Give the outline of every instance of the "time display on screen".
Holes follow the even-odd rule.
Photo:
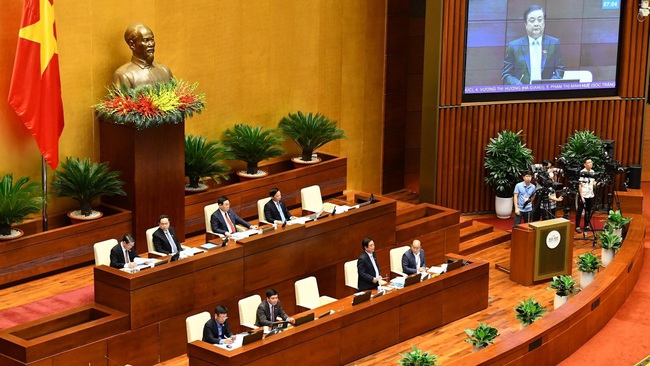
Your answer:
[[[620,7],[620,0],[608,1],[603,0],[602,3],[602,9],[606,9],[604,10],[611,9],[619,9]]]

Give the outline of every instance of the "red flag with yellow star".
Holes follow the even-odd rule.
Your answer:
[[[8,101],[25,125],[33,135],[45,160],[52,169],[56,168],[59,162],[58,149],[58,141],[64,125],[56,31],[53,3],[54,0],[25,0],[17,48]]]

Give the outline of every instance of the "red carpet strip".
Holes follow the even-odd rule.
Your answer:
[[[70,309],[88,303],[94,302],[94,285],[89,285],[84,287],[64,293],[56,295],[30,303],[0,311],[0,329],[4,329]]]

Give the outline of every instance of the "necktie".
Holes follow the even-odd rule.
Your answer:
[[[235,233],[237,231],[228,214],[229,213],[224,213],[225,219],[226,217],[227,226],[228,226],[231,233]]]
[[[380,277],[380,275],[379,271],[372,254],[368,254],[374,269],[375,273],[376,273],[375,277]]]
[[[282,208],[280,204],[280,202],[276,202],[277,208],[280,214],[282,222],[285,222],[286,220],[285,216],[284,216]]]
[[[177,252],[176,244],[175,243],[169,231],[165,231],[166,236],[168,241],[169,241],[171,249],[171,253],[173,254]]]
[[[274,305],[271,305],[271,321],[274,322],[275,322],[276,318],[275,316]]]
[[[418,270],[419,269],[421,265],[420,261],[420,257],[418,253],[416,256],[415,254],[416,260],[416,270]]]
[[[125,248],[124,252],[125,256],[125,263],[130,263],[130,259],[128,253],[128,252]]]

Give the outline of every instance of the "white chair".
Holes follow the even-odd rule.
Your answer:
[[[257,202],[258,216],[258,220],[260,224],[263,223],[272,224],[271,222],[267,220],[264,214],[264,207],[267,202],[271,200],[271,197],[267,197],[259,200]]]
[[[202,339],[204,324],[209,320],[211,316],[209,312],[206,311],[201,313],[190,316],[186,318],[186,322],[187,342],[190,343],[194,341]]]
[[[391,249],[389,253],[390,259],[390,264],[391,272],[396,274],[400,276],[407,276],[403,271],[402,262],[402,258],[404,253],[409,250],[409,246],[403,246],[397,248]]]
[[[358,290],[358,281],[357,260],[353,260],[345,263],[344,265],[345,285],[353,288]]]
[[[256,319],[256,315],[257,309],[261,301],[261,297],[258,295],[253,295],[239,300],[238,305],[240,320],[240,325],[253,329],[259,328],[255,325]]]
[[[309,309],[312,309],[337,301],[337,299],[327,296],[320,296],[318,287],[317,280],[313,275],[304,279],[295,282],[294,286],[296,299],[296,305]]]
[[[307,187],[301,189],[301,198],[302,210],[313,212],[319,212],[322,210],[331,210],[335,205],[328,203],[323,204],[321,191],[319,185],[315,185]]]
[[[572,80],[579,80],[580,83],[591,82],[593,81],[593,77],[592,73],[588,70],[566,70],[568,71],[564,71],[563,78],[563,79]]]
[[[160,227],[158,226],[154,227],[146,230],[145,234],[147,242],[148,250],[149,253],[158,256],[166,256],[167,254],[155,251],[155,247],[153,241],[153,233]],[[181,246],[181,250],[188,249],[189,247],[182,245]]]
[[[95,260],[95,266],[104,265],[110,266],[110,252],[113,247],[119,243],[116,239],[109,239],[94,244],[93,248]]]

